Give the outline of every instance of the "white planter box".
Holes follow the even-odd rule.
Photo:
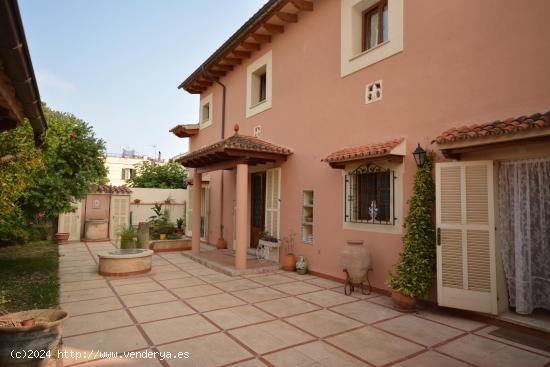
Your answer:
[[[259,245],[263,245],[269,249],[268,253],[266,257],[266,260],[275,261],[273,262],[279,263],[279,248],[280,246],[278,242],[272,242],[259,239]]]

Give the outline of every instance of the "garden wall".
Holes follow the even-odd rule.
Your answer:
[[[177,218],[185,218],[186,207],[188,199],[188,189],[167,189],[145,188],[131,188],[132,192],[130,198],[130,206],[131,224],[135,226],[140,222],[146,222],[154,213],[152,209],[155,203],[159,203],[163,204],[163,209],[168,209],[170,221],[175,223]],[[170,204],[165,203],[166,199],[170,199]],[[139,199],[139,204],[135,201]]]

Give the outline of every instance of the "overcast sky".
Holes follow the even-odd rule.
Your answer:
[[[187,139],[179,139],[167,131],[178,123],[196,123],[198,119],[198,97],[176,88],[192,72],[257,10],[264,4],[266,0],[78,0],[19,0],[26,35],[42,99],[52,108],[72,113],[90,123],[98,136],[106,141],[108,152],[120,153],[123,147],[132,148],[141,153],[151,155],[160,150],[165,158],[187,151]]]

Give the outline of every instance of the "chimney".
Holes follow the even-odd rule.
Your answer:
[[[160,163],[161,159],[161,153],[159,150],[158,155],[158,160]]]

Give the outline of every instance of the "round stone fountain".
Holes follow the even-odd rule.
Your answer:
[[[99,274],[106,276],[124,276],[142,274],[151,271],[152,259],[153,251],[148,249],[119,249],[115,250],[97,254],[99,259]]]

